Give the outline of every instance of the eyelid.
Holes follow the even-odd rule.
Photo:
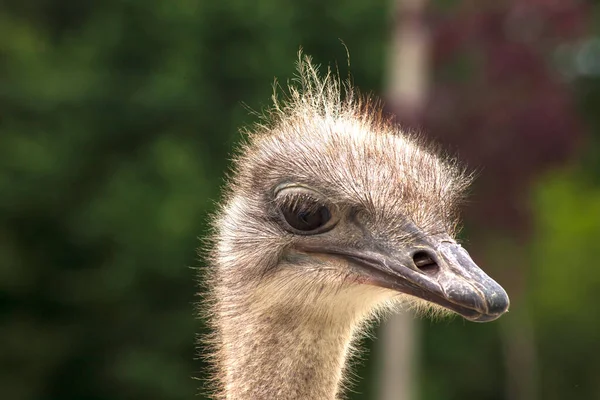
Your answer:
[[[305,184],[299,183],[286,182],[280,184],[274,188],[274,195],[277,196],[281,192],[285,190],[290,190],[295,189],[302,190],[313,193],[317,194],[320,198],[328,198],[324,194],[317,190]]]

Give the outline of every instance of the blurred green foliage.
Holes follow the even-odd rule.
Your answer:
[[[0,8],[0,306],[3,310],[0,333],[0,396],[4,399],[192,399],[202,384],[191,377],[202,377],[203,362],[194,358],[194,335],[203,328],[194,318],[195,267],[202,264],[195,252],[206,229],[207,214],[218,197],[228,154],[237,138],[239,127],[255,120],[241,102],[258,111],[269,102],[274,76],[284,80],[292,77],[297,50],[302,46],[320,62],[347,61],[341,37],[352,51],[353,73],[358,84],[366,90],[380,87],[386,30],[386,2],[342,1],[321,2],[267,1],[86,1],[6,0]]]
[[[345,74],[346,51],[339,38],[350,48],[353,78],[362,91],[381,90],[390,15],[388,1],[345,0],[323,1],[146,1],[5,0],[0,7],[0,341],[0,396],[4,399],[202,399],[197,393],[205,364],[194,356],[194,334],[203,331],[202,322],[193,320],[196,274],[191,267],[204,266],[195,251],[206,228],[206,219],[219,192],[229,153],[238,136],[238,128],[255,120],[241,102],[256,110],[268,104],[274,77],[291,78],[299,46],[325,65],[337,61]],[[599,157],[594,153],[582,167],[551,175],[538,184],[534,198],[538,234],[530,252],[536,282],[530,295],[539,344],[544,399],[600,398],[598,360],[592,349],[598,342],[599,317],[595,314],[594,297],[600,286],[600,272],[594,260],[600,229]],[[422,392],[425,399],[503,399],[503,364],[496,325],[464,324],[456,321],[426,326]],[[351,398],[368,398],[377,372],[368,361],[357,374],[364,378]],[[592,116],[600,101],[583,102],[582,109]],[[586,97],[598,99],[598,84]]]
[[[538,233],[532,249],[534,272],[532,289],[530,295],[538,333],[539,362],[544,386],[544,399],[556,400],[565,398],[590,399],[600,398],[600,383],[597,378],[600,373],[600,355],[596,350],[599,339],[600,318],[595,310],[596,296],[600,289],[600,275],[594,255],[597,251],[600,234],[600,187],[592,183],[583,169],[573,169],[554,173],[540,181],[534,202],[538,217]]]

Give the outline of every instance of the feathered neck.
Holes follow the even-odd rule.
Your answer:
[[[212,337],[215,385],[218,399],[237,400],[262,399],[335,400],[344,382],[344,369],[353,348],[352,344],[374,312],[390,304],[389,294],[386,290],[375,291],[357,283],[341,287],[313,279],[314,272],[305,274],[299,271],[311,271],[311,266],[281,265],[270,275],[243,279],[233,271],[242,271],[243,267],[233,257],[215,266],[213,278],[211,311],[210,318],[214,332]]]
[[[307,400],[335,400],[342,380],[342,373],[349,351],[354,332],[352,326],[331,325],[329,321],[305,320],[305,316],[282,311],[275,311],[258,314],[242,307],[235,311],[236,317],[222,320],[219,336],[222,346],[219,356],[222,398],[229,400],[268,399]],[[253,317],[247,318],[246,313],[251,313]]]

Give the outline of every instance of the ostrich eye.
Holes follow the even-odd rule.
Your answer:
[[[314,234],[323,232],[326,228],[331,227],[333,222],[332,207],[324,201],[305,190],[291,189],[285,189],[286,193],[282,193],[277,202],[280,214],[286,225],[288,230],[300,234]]]
[[[331,218],[330,210],[324,205],[300,204],[290,207],[283,207],[282,213],[286,221],[292,228],[305,232],[313,231],[324,226]]]

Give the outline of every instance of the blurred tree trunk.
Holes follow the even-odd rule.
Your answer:
[[[537,355],[534,324],[530,313],[525,303],[521,302],[522,308],[518,309],[514,318],[503,321],[500,324],[505,363],[506,377],[506,386],[505,391],[506,399],[515,400],[534,400],[538,399],[538,389],[539,381],[538,376]]]
[[[386,95],[388,109],[396,114],[398,120],[404,127],[413,127],[421,124],[427,88],[429,63],[428,59],[429,35],[423,22],[425,0],[396,0],[393,6],[394,26],[390,45]],[[411,311],[397,314],[382,327],[380,354],[382,365],[380,371],[379,399],[384,400],[412,400],[418,398],[418,365],[420,342],[418,325]]]
[[[511,236],[504,234],[502,236],[488,235],[481,229],[477,236],[480,241],[475,242],[478,248],[483,251],[482,263],[496,275],[509,294],[511,301],[511,310],[510,314],[499,320],[499,330],[504,358],[504,367],[506,372],[505,385],[505,398],[511,400],[538,400],[538,389],[539,383],[537,353],[534,323],[529,308],[526,292],[530,288],[529,277],[531,271],[528,265],[529,238],[520,238],[517,231]]]

